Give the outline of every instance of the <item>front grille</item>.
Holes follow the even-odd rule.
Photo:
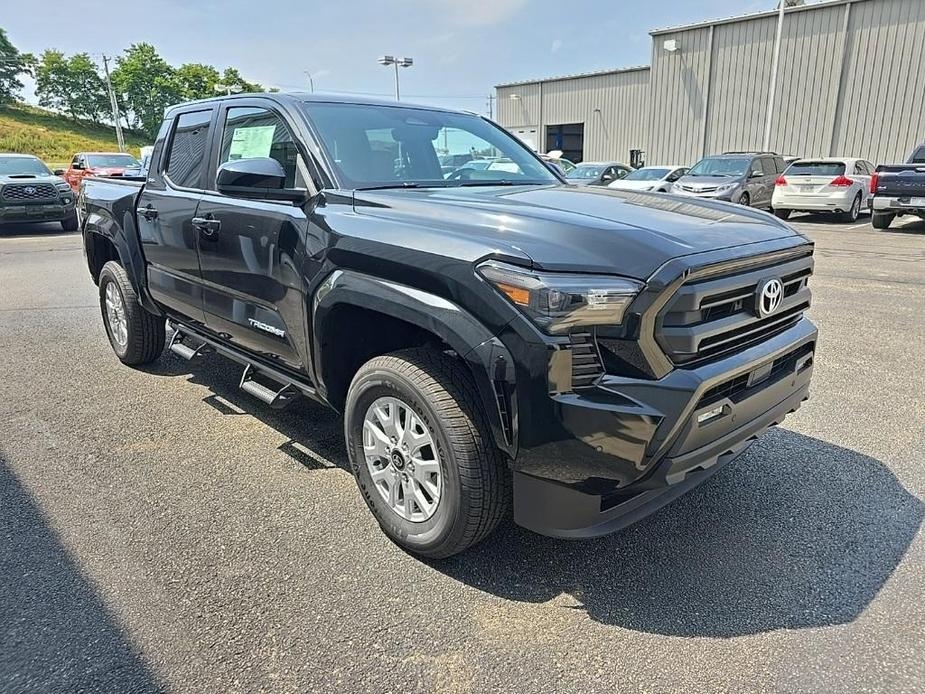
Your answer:
[[[756,258],[754,263],[725,274],[712,272],[708,269],[692,273],[692,279],[681,286],[659,314],[657,341],[674,364],[688,364],[714,359],[765,340],[797,323],[810,305],[811,297],[807,282],[813,271],[812,250],[807,252],[778,261]],[[769,278],[779,278],[784,286],[783,299],[779,308],[772,314],[764,318],[759,317],[756,310],[756,291],[760,283]]]
[[[766,377],[759,381],[749,386],[750,373],[746,373],[712,387],[705,392],[698,403],[697,410],[727,398],[735,402],[750,396],[760,389],[774,383],[788,375],[793,373],[801,357],[814,352],[815,343],[809,343],[801,346],[775,359]],[[807,362],[803,367],[809,366],[811,362]]]
[[[57,199],[57,190],[54,185],[45,183],[39,183],[33,184],[8,184],[2,187],[2,199],[9,201],[27,201],[53,199]]]
[[[574,333],[570,334],[572,358],[572,384],[573,390],[593,386],[603,373],[603,369],[593,336],[589,333]]]

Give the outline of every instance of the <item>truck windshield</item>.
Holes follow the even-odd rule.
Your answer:
[[[540,160],[515,138],[478,116],[418,108],[360,104],[307,102],[304,109],[320,137],[321,143],[334,167],[339,184],[345,188],[451,187],[477,185],[534,185],[554,183],[558,180]]]
[[[36,158],[29,156],[22,157],[0,157],[0,175],[49,175],[52,173],[43,162]]]

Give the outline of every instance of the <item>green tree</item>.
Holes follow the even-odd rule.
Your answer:
[[[223,72],[221,80],[221,84],[226,86],[239,87],[244,92],[260,92],[264,91],[263,86],[258,83],[248,81],[244,79],[236,68],[228,67]]]
[[[221,81],[221,77],[218,71],[213,66],[201,64],[189,63],[180,66],[175,72],[175,79],[178,88],[184,99],[190,100],[210,97],[215,95],[215,85]]]
[[[10,42],[4,29],[0,28],[0,105],[15,101],[24,85],[19,79],[21,74],[31,74],[31,70],[34,59],[32,55],[20,53],[16,47]]]
[[[185,97],[176,78],[176,71],[160,56],[152,45],[146,43],[132,44],[116,61],[116,67],[110,76],[116,90],[121,95],[120,103],[131,112],[133,126],[138,127],[150,137],[155,136],[163,119],[163,114],[166,107],[184,101]]]
[[[36,64],[35,70],[36,90],[40,105],[64,112],[75,120],[81,119],[93,121],[98,121],[108,112],[109,102],[105,84],[99,74],[97,66],[86,53],[79,53],[67,59],[61,51],[50,49],[43,52]]]

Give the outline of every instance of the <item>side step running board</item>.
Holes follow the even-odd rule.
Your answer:
[[[254,377],[258,372],[248,363],[244,369],[240,383],[240,388],[275,409],[281,409],[285,407],[298,397],[300,392],[292,383],[283,383],[276,391],[255,380]],[[266,374],[260,374],[264,379],[270,380]]]
[[[168,345],[168,349],[175,354],[186,360],[190,360],[209,350],[208,346],[205,342],[201,342],[197,347],[193,348],[182,342],[188,336],[182,332],[179,326],[175,326],[175,330]]]

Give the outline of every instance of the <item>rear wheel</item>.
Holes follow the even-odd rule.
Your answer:
[[[749,193],[743,192],[738,201],[738,203],[744,206],[751,206],[751,201]]]
[[[509,506],[510,482],[506,463],[493,441],[472,380],[462,364],[441,352],[430,349],[410,349],[371,359],[357,373],[350,387],[345,408],[345,433],[351,466],[364,500],[388,537],[411,552],[433,558],[443,558],[461,552],[493,532]]]
[[[871,222],[873,227],[877,229],[887,229],[890,225],[895,217],[895,214],[891,213],[887,213],[873,212],[871,216]]]
[[[773,212],[775,216],[783,220],[787,220],[791,216],[792,210],[786,209],[774,208]]]
[[[114,261],[109,261],[102,268],[99,278],[99,292],[101,309],[104,323],[111,346],[119,359],[124,363],[130,365],[138,365],[148,363],[156,359],[163,351],[166,335],[164,318],[155,316],[142,307],[124,269]]]
[[[841,221],[846,222],[856,222],[859,217],[861,208],[862,198],[861,194],[859,192],[854,199],[849,210],[841,215]]]

